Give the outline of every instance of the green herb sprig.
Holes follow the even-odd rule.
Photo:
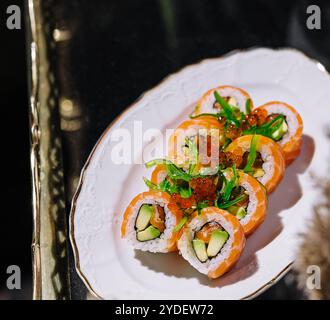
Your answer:
[[[251,172],[255,161],[257,156],[257,151],[259,139],[259,136],[254,134],[251,140],[249,153],[246,166],[244,168],[244,172],[247,173]]]
[[[256,134],[265,136],[270,138],[276,141],[277,141],[282,137],[277,138],[273,138],[273,134],[282,126],[285,119],[283,115],[279,115],[269,122],[266,123],[260,126],[254,126],[250,128],[243,131],[243,135]]]
[[[221,106],[223,110],[225,117],[229,123],[230,123],[236,126],[237,127],[239,127],[241,123],[235,116],[234,111],[238,111],[236,110],[234,110],[234,108],[226,102],[226,100],[220,96],[220,94],[216,91],[214,91],[214,96],[216,100]]]

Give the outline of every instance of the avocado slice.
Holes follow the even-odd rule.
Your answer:
[[[233,205],[233,206],[228,207],[226,210],[231,213],[231,214],[236,215],[240,207],[238,206]]]
[[[228,103],[229,105],[237,107],[238,105],[237,101],[235,97],[230,97],[228,101]]]
[[[219,252],[229,237],[229,234],[225,231],[220,230],[217,230],[213,231],[211,236],[210,241],[208,245],[207,251],[207,255],[210,257],[215,257]]]
[[[191,242],[193,243],[193,247],[197,257],[201,262],[205,262],[208,258],[208,256],[206,250],[206,245],[204,241],[199,239],[195,239]]]
[[[227,211],[231,213],[237,217],[239,219],[240,219],[244,218],[246,214],[246,209],[245,211],[244,207],[235,206],[231,206],[227,208]]]
[[[282,125],[274,132],[273,132],[271,136],[272,136],[273,139],[277,141],[281,139],[286,132],[288,131],[288,127],[285,121],[283,121]]]
[[[158,229],[151,225],[149,227],[142,231],[137,232],[137,240],[142,242],[145,241],[151,240],[159,237],[161,233]]]
[[[237,212],[236,215],[236,216],[239,220],[244,218],[247,213],[245,209],[242,207],[240,207]]]
[[[152,205],[144,204],[140,207],[140,208],[136,221],[135,226],[138,231],[141,231],[145,229],[148,225],[152,216],[154,213],[154,209]]]
[[[255,170],[253,174],[254,179],[255,178],[259,178],[262,177],[265,173],[265,171],[263,169],[259,168]]]

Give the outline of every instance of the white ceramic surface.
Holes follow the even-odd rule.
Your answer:
[[[308,58],[298,51],[287,49],[277,50],[253,49],[247,51],[231,53],[225,57],[207,60],[195,65],[189,66],[165,79],[160,85],[149,91],[108,128],[92,153],[84,169],[71,213],[71,240],[75,253],[77,270],[89,289],[102,298],[111,299],[239,299],[257,294],[272,284],[270,280],[277,279],[288,270],[287,266],[293,261],[299,240],[297,233],[304,229],[305,222],[312,216],[312,208],[319,195],[310,174],[324,175],[330,156],[324,127],[330,123],[330,76],[319,63]],[[304,131],[302,151],[298,159],[287,169],[285,177],[276,191],[270,196],[268,214],[264,223],[248,240],[246,248],[237,265],[228,273],[218,280],[210,280],[196,271],[176,253],[166,254],[154,254],[135,251],[120,238],[120,226],[122,214],[130,200],[138,193],[147,189],[142,180],[142,176],[150,176],[151,170],[145,169],[143,165],[114,165],[110,157],[113,146],[112,131],[119,127],[132,130],[134,120],[143,120],[143,129],[155,127],[163,130],[174,127],[190,113],[194,104],[205,91],[222,84],[226,84],[241,87],[249,92],[256,106],[271,100],[282,100],[296,107],[304,120]],[[148,144],[136,147],[135,156],[139,155]]]

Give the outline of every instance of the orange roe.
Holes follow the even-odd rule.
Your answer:
[[[240,154],[229,152],[223,152],[223,151],[219,153],[219,164],[223,167],[232,167],[235,163],[236,167],[238,167],[240,166],[243,160],[242,156]]]
[[[182,198],[180,194],[174,193],[173,195],[172,193],[170,205],[172,205],[172,207],[173,209],[175,205],[177,208],[184,209],[188,209],[195,205],[196,205],[196,199],[192,196],[188,198]],[[170,209],[172,209],[171,208],[169,205]]]
[[[267,111],[262,109],[261,109],[258,108],[254,110],[252,114],[256,116],[258,120],[258,123],[257,123],[259,126],[265,124],[263,123],[267,122]]]
[[[232,140],[234,140],[240,136],[241,136],[242,129],[241,128],[237,128],[237,127],[233,125],[229,125],[226,132],[226,137]]]
[[[216,187],[215,180],[212,176],[212,178],[208,177],[198,177],[200,178],[192,179],[190,183],[191,188],[193,188],[193,196],[196,200],[197,202],[206,201],[213,203],[216,199],[217,197],[216,192]]]

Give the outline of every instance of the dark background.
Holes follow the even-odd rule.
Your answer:
[[[282,47],[294,47],[319,60],[330,70],[330,1],[276,1],[256,0],[252,1],[224,0],[138,0],[114,1],[104,0],[45,1],[45,14],[51,27],[70,31],[70,39],[58,42],[50,54],[57,80],[60,97],[73,101],[76,110],[71,116],[60,110],[65,173],[66,199],[68,209],[80,170],[91,149],[109,122],[145,91],[157,84],[166,76],[189,64],[195,63],[205,58],[216,57],[235,49],[249,48],[253,46]],[[0,58],[1,95],[3,156],[3,175],[6,176],[4,185],[2,218],[0,224],[0,298],[31,298],[31,264],[30,247],[32,234],[31,211],[31,189],[29,159],[29,133],[25,29],[9,31],[6,27],[6,6],[17,3],[23,9],[22,1],[1,1],[0,7],[0,37],[1,41]],[[290,272],[286,277],[259,298],[264,299],[303,299],[302,293],[296,289],[294,272]],[[22,272],[22,291],[10,291],[5,288],[6,267],[12,264],[20,265]],[[308,30],[306,26],[306,8],[311,4],[319,4],[322,15],[322,30]],[[85,289],[72,268],[73,298],[85,298]]]
[[[29,139],[28,98],[25,35],[25,30],[8,30],[6,26],[7,15],[6,10],[9,5],[19,5],[23,10],[23,1],[15,1],[1,0],[0,5],[0,95],[1,121],[1,131],[2,143],[1,150],[2,168],[1,172],[2,182],[2,206],[0,224],[0,299],[20,298],[25,299],[31,298],[32,294],[31,287],[31,253],[32,225],[31,188],[29,154],[30,150]],[[5,282],[7,277],[6,270],[9,265],[17,265],[21,268],[22,276],[22,290],[6,291]]]

